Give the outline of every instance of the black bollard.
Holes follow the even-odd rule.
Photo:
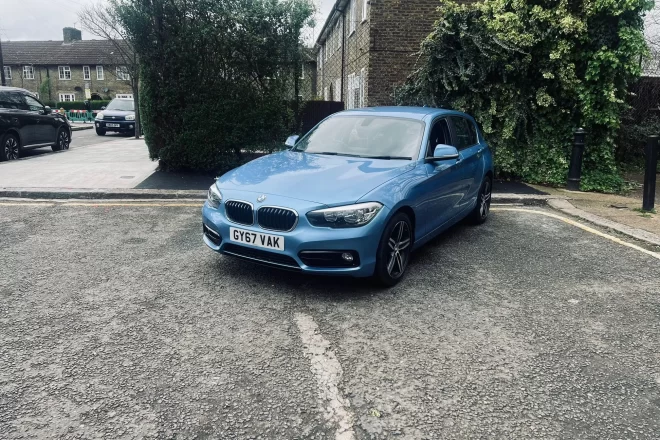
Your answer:
[[[654,209],[656,185],[656,173],[658,157],[658,141],[659,137],[655,135],[648,137],[645,152],[646,162],[644,182],[643,193],[643,205],[642,209],[646,211],[651,211]]]
[[[569,172],[567,182],[567,190],[579,191],[580,187],[582,164],[586,136],[587,132],[583,128],[578,128],[574,134],[574,142],[571,157]]]

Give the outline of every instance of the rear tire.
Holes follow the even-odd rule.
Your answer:
[[[70,135],[68,131],[64,128],[60,128],[58,132],[57,137],[56,144],[52,146],[52,151],[64,151],[69,149],[70,145]]]
[[[410,218],[404,213],[400,212],[391,218],[384,230],[377,251],[376,266],[374,274],[374,278],[377,283],[383,286],[390,287],[395,285],[400,282],[404,275],[409,262],[413,243],[413,228]]]
[[[2,139],[0,143],[0,161],[17,160],[20,156],[20,149],[21,151],[20,141],[16,135],[12,134],[6,134]]]
[[[100,136],[105,136],[106,134],[106,130],[100,129],[97,128],[96,130],[96,134]]]
[[[490,176],[486,176],[481,185],[477,199],[476,205],[472,212],[467,217],[468,222],[475,225],[483,224],[487,220],[490,210],[492,194],[492,180]]]

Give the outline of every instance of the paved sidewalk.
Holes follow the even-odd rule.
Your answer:
[[[99,144],[89,148],[77,148],[58,153],[26,158],[21,160],[0,163],[0,189],[6,190],[16,188],[107,189],[122,189],[133,188],[153,173],[158,164],[150,160],[144,140],[129,138]]]

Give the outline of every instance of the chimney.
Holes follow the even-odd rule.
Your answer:
[[[66,27],[64,28],[63,29],[63,35],[64,43],[66,44],[70,44],[74,41],[81,41],[82,39],[81,35],[81,31],[75,28],[70,27]]]

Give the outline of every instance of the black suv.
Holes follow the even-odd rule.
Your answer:
[[[66,118],[58,113],[53,113],[50,107],[44,105],[27,90],[18,88],[0,86],[0,161],[15,160],[19,158],[23,150],[50,146],[55,151],[68,150],[71,138],[71,128]]]

